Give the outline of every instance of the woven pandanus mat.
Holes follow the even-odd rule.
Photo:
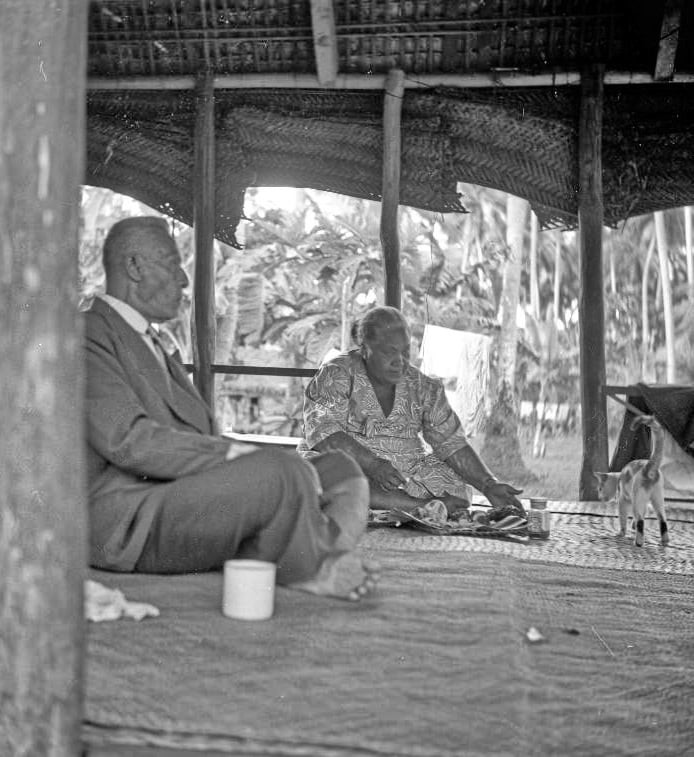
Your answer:
[[[670,546],[660,546],[658,524],[653,520],[647,520],[645,544],[642,548],[635,547],[632,536],[622,537],[617,536],[618,522],[616,517],[579,514],[552,513],[551,536],[546,540],[531,539],[528,543],[522,544],[496,539],[423,533],[407,526],[371,528],[363,539],[365,548],[377,550],[382,549],[416,552],[473,552],[511,556],[523,561],[539,561],[578,566],[694,575],[694,525],[681,522],[670,522]]]
[[[329,112],[321,116],[292,113],[287,115],[260,108],[239,107],[231,110],[220,121],[220,152],[224,156],[226,143],[243,152],[247,166],[255,175],[254,183],[276,185],[280,183],[280,176],[286,177],[292,185],[304,185],[368,199],[381,199],[383,135],[381,122],[359,118],[355,120]],[[461,207],[456,189],[456,181],[446,156],[450,151],[447,136],[431,130],[420,132],[408,124],[403,130],[402,143],[401,202],[407,205],[444,212],[461,211]]]
[[[370,550],[384,570],[375,595],[359,603],[345,603],[278,588],[274,618],[258,623],[235,622],[221,614],[222,578],[219,573],[182,576],[127,575],[92,571],[89,577],[121,590],[129,600],[156,603],[161,616],[138,622],[126,620],[88,625],[83,740],[97,754],[145,755],[136,748],[177,748],[191,754],[395,757],[584,757],[588,756],[679,757],[690,752],[694,715],[691,708],[693,623],[690,576],[520,561],[500,555],[444,552],[413,554],[394,549]],[[544,640],[532,643],[526,635],[533,626]]]
[[[122,93],[90,93],[87,108],[88,125],[86,183],[126,194],[188,225],[193,225],[193,181],[194,163],[193,132],[195,116],[194,98],[190,92],[171,92],[146,91]],[[224,155],[217,155],[216,170],[216,238],[229,244],[236,245],[235,230],[242,216],[245,189],[253,182],[254,174],[246,170],[242,154],[232,146],[226,145]]]
[[[593,516],[614,517],[618,515],[618,505],[614,502],[562,500],[547,500],[547,509],[554,513],[591,515]],[[694,501],[682,499],[683,500],[666,500],[666,512],[668,520],[694,524]],[[473,504],[477,506],[488,507],[488,501],[480,495],[473,495]],[[657,518],[650,507],[646,516],[646,521]],[[527,498],[520,498],[526,508],[530,505]]]
[[[579,88],[570,87],[472,89],[442,88],[406,91],[402,103],[401,203],[442,213],[464,210],[457,192],[457,182],[479,184],[521,196],[530,202],[542,225],[575,226],[577,209]],[[215,91],[217,151],[217,237],[233,245],[235,227],[243,214],[243,192],[249,185],[317,188],[368,199],[381,199],[383,92],[256,90]],[[85,182],[122,191],[191,225],[193,216],[192,181],[194,99],[190,91],[90,92],[87,105],[87,166]],[[694,86],[682,84],[675,87],[639,86],[605,87],[602,154],[605,223],[613,224],[629,216],[694,203]]]

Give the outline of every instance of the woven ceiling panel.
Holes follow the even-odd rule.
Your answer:
[[[589,61],[599,61],[616,70],[651,70],[658,43],[658,33],[662,12],[662,0],[636,3],[623,0],[396,0],[333,0],[337,54],[341,73],[378,74],[397,66],[409,74],[485,71],[495,68],[529,71],[576,70]],[[196,73],[202,68],[221,74],[260,73],[315,73],[310,0],[109,0],[90,0],[87,73],[93,76],[165,76]]]
[[[456,182],[480,184],[529,199],[543,226],[572,226],[576,222],[578,87],[563,88],[471,90],[449,89],[407,90],[403,101],[401,203],[438,212],[462,212]],[[317,92],[297,90],[229,90],[216,92],[217,174],[217,237],[234,245],[234,231],[243,213],[243,195],[247,186],[294,186],[321,189],[368,199],[380,199],[383,95],[379,92]],[[190,92],[91,93],[88,102],[88,162],[85,182],[126,193],[189,224],[193,218],[192,191],[194,100]],[[628,216],[694,203],[694,86],[681,84],[675,87],[653,85],[606,88],[603,139],[603,182],[606,224],[614,224]]]

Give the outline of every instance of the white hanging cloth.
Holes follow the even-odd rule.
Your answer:
[[[450,404],[459,417],[467,436],[471,437],[480,432],[488,413],[490,401],[489,394],[492,338],[486,335],[426,324],[421,349],[422,364],[420,369],[428,375],[442,378]]]

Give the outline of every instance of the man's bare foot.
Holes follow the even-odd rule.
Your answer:
[[[340,526],[341,533],[334,545],[337,550],[351,552],[356,546],[367,526],[369,506],[369,487],[366,478],[349,478],[325,491],[323,495],[323,512]]]
[[[417,498],[409,495],[401,489],[388,491],[388,492],[372,486],[370,493],[370,505],[371,509],[382,509],[386,510],[395,509],[399,509],[409,513],[416,507],[427,503],[432,497],[422,498]]]
[[[375,587],[380,577],[380,566],[370,563],[366,563],[352,551],[328,556],[324,560],[316,576],[306,581],[290,584],[286,588],[299,590],[322,596],[333,597],[353,601],[357,601],[372,591]]]

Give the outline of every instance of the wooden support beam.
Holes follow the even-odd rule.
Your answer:
[[[385,305],[401,308],[401,285],[398,217],[400,194],[401,120],[402,101],[404,94],[404,74],[402,70],[394,69],[387,76],[384,98],[382,199],[381,208],[380,236],[384,258],[385,286]]]
[[[193,310],[193,343],[194,381],[203,398],[212,406],[214,405],[214,374],[211,366],[214,361],[216,334],[214,237],[216,213],[215,204],[215,139],[214,116],[214,84],[212,75],[205,75],[199,79],[196,91],[195,158],[193,197],[194,201],[194,226],[195,252]]]
[[[608,446],[606,412],[606,402],[603,389],[606,381],[604,339],[604,310],[602,258],[603,205],[602,170],[603,66],[595,65],[586,69],[582,80],[579,118],[578,151],[578,221],[580,294],[579,299],[581,397],[582,413],[583,457],[579,486],[579,500],[597,500],[597,488],[593,472],[608,470]]]
[[[670,81],[674,74],[679,35],[682,0],[666,0],[664,8],[654,75],[654,81]]]
[[[496,73],[462,74],[418,74],[414,77],[405,79],[405,89],[426,89],[439,86],[470,88],[531,87],[546,86],[554,88],[564,86],[579,86],[580,74],[574,70],[549,74]],[[214,89],[313,89],[321,87],[318,77],[312,74],[232,74],[215,76]],[[194,89],[196,80],[194,76],[182,76],[160,77],[143,76],[121,77],[91,77],[87,83],[88,90],[99,91],[130,90],[136,91],[147,90],[164,91]],[[379,74],[338,74],[329,88],[340,90],[383,90],[387,76]],[[647,84],[655,83],[654,77],[644,73],[615,71],[605,74],[605,83],[610,85]],[[694,72],[681,72],[673,75],[670,83],[694,83]]]
[[[0,28],[0,317],[0,417],[2,421],[0,455],[0,755],[80,755],[84,645],[83,586],[87,563],[87,520],[83,426],[83,383],[81,325],[77,308],[79,201],[84,168],[87,4],[65,0],[16,0],[3,4]]]
[[[334,10],[332,0],[310,0],[314,49],[318,82],[320,86],[329,87],[335,82],[338,72],[338,60],[337,39]]]

